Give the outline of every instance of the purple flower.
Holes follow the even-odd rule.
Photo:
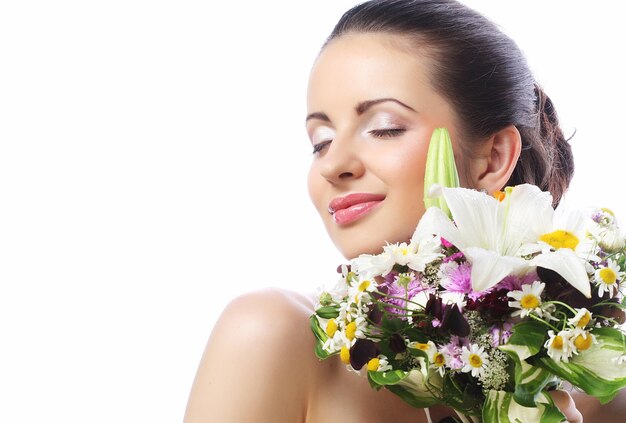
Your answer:
[[[390,313],[402,316],[406,315],[407,301],[411,299],[420,292],[428,288],[422,284],[421,280],[417,274],[413,273],[410,274],[410,279],[407,279],[407,274],[400,275],[396,272],[390,272],[384,279],[382,286],[387,288],[387,293],[381,301],[390,305],[384,309]]]
[[[448,257],[444,257],[442,261],[444,263],[452,262],[453,261],[460,260],[465,258],[464,254],[461,252],[457,252]]]
[[[443,277],[441,281],[441,286],[449,292],[460,293],[468,295],[470,299],[474,300],[483,296],[490,291],[478,292],[472,291],[471,278],[471,265],[468,263],[463,263],[457,266],[451,265],[447,268],[443,270]]]
[[[531,272],[521,277],[510,275],[501,280],[494,288],[496,290],[503,289],[509,291],[521,290],[523,285],[532,284],[532,282],[540,280],[538,275],[534,272]]]
[[[445,248],[449,248],[453,247],[453,244],[452,244],[448,241],[442,237],[440,238],[441,242],[441,245]]]
[[[512,330],[513,324],[509,322],[505,322],[502,326],[494,326],[490,328],[489,332],[492,338],[492,345],[494,348],[507,343],[512,334]]]
[[[464,338],[460,338],[456,336],[452,336],[450,342],[441,348],[442,355],[443,353],[446,358],[447,363],[451,369],[461,369],[464,365],[464,364],[461,358],[462,348],[465,344],[466,347],[468,344]]]

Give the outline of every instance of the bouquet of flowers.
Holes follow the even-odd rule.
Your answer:
[[[612,212],[607,209],[579,210],[552,207],[552,196],[533,185],[519,185],[494,194],[459,188],[449,137],[444,129],[434,132],[427,163],[426,200],[428,207],[409,242],[386,245],[379,255],[361,255],[338,269],[341,275],[335,288],[321,292],[310,326],[316,337],[316,354],[321,360],[336,354],[349,369],[366,374],[374,389],[385,387],[413,406],[421,408],[441,404],[454,408],[462,422],[559,422],[565,419],[546,392],[565,381],[606,403],[626,385],[626,335],[623,329],[626,285],[626,243]]]

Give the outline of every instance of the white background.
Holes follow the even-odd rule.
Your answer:
[[[213,323],[226,303],[238,294],[267,286],[279,286],[305,292],[335,278],[334,268],[341,262],[307,198],[305,179],[311,151],[304,129],[306,82],[313,59],[338,18],[354,1],[279,2],[139,1],[20,1],[3,1],[0,6],[0,422],[180,422],[194,374]],[[572,141],[577,167],[570,200],[582,205],[595,204],[613,208],[626,222],[626,201],[622,183],[624,168],[624,69],[621,60],[626,33],[618,2],[549,1],[466,1],[492,18],[522,46],[540,82],[554,101],[567,134],[578,131]],[[242,339],[241,348],[253,349]]]

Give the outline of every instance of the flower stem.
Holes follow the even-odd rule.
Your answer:
[[[542,319],[532,314],[529,314],[528,316],[535,320],[544,324],[551,328],[557,332],[559,332],[559,329]]]

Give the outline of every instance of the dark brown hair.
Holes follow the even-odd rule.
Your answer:
[[[483,139],[510,125],[516,126],[522,137],[522,153],[507,185],[531,183],[551,192],[556,206],[566,190],[573,175],[574,166],[571,148],[560,128],[557,115],[552,102],[535,80],[519,47],[492,22],[477,12],[453,0],[373,0],[355,6],[341,17],[325,44],[346,33],[365,33],[376,32],[403,35],[416,42],[416,47],[432,56],[435,62],[432,78],[433,87],[452,104],[459,118],[466,150],[472,141]]]

